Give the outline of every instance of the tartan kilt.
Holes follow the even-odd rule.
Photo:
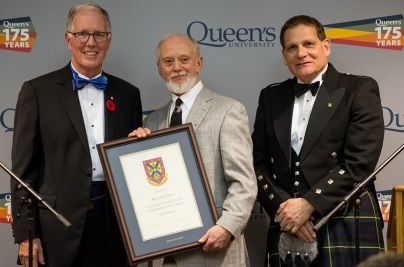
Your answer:
[[[355,223],[354,210],[351,204],[347,208],[336,213],[317,233],[318,250],[319,254],[310,266],[321,267],[333,266],[334,267],[347,267],[356,266],[355,252]],[[383,224],[378,203],[374,195],[370,191],[365,191],[361,196],[361,204],[359,208],[359,245],[360,261],[364,260],[369,256],[384,251],[384,243],[382,230]],[[267,243],[267,254],[264,266],[278,267],[285,266],[279,257],[278,250],[278,245],[280,233],[280,228],[278,223],[271,223],[268,230]]]

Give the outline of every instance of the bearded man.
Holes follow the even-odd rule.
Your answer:
[[[219,216],[217,223],[200,238],[199,242],[203,244],[203,248],[178,254],[169,260],[165,257],[164,264],[162,259],[155,261],[153,266],[183,266],[190,267],[210,266],[250,266],[243,232],[250,216],[256,198],[257,190],[256,180],[253,165],[252,146],[246,109],[241,103],[235,100],[218,94],[204,87],[200,79],[199,73],[203,65],[203,59],[200,55],[198,44],[186,35],[182,34],[171,34],[158,43],[156,51],[158,70],[172,95],[171,100],[165,105],[148,116],[144,124],[145,128],[138,128],[128,136],[144,137],[153,131],[188,122],[192,123]]]

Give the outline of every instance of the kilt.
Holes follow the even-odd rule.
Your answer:
[[[338,212],[318,231],[317,236],[318,248],[319,254],[310,266],[321,267],[333,266],[338,267],[342,266],[347,267],[356,266],[356,261],[355,256],[356,252],[355,247],[355,219],[353,205],[348,205],[347,208]],[[384,243],[382,230],[383,224],[378,203],[374,194],[365,190],[361,197],[361,204],[359,208],[359,245],[360,261],[364,260],[369,256],[384,251]],[[267,255],[264,266],[278,267],[285,266],[280,259],[278,252],[278,245],[280,233],[280,228],[278,223],[272,223],[269,227],[267,239]]]

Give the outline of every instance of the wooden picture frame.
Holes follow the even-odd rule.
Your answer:
[[[98,148],[105,175],[108,188],[118,220],[130,264],[134,264],[195,248],[202,246],[198,241],[217,221],[217,213],[211,191],[192,127],[190,123],[153,132],[145,138],[126,138],[99,144]]]

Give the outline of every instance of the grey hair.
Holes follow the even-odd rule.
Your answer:
[[[156,51],[155,51],[157,62],[159,59],[159,55],[160,49],[163,43],[169,39],[176,37],[184,38],[190,41],[192,44],[193,49],[196,53],[197,57],[200,57],[200,50],[198,42],[191,37],[183,33],[171,33],[167,35],[164,38],[160,40],[156,47]]]
[[[85,9],[95,9],[99,11],[103,15],[106,22],[107,30],[107,31],[111,31],[111,25],[108,12],[100,6],[97,4],[90,2],[86,2],[78,4],[77,4],[72,7],[69,11],[66,26],[66,31],[72,30],[71,29],[73,20],[75,16],[80,10]]]

